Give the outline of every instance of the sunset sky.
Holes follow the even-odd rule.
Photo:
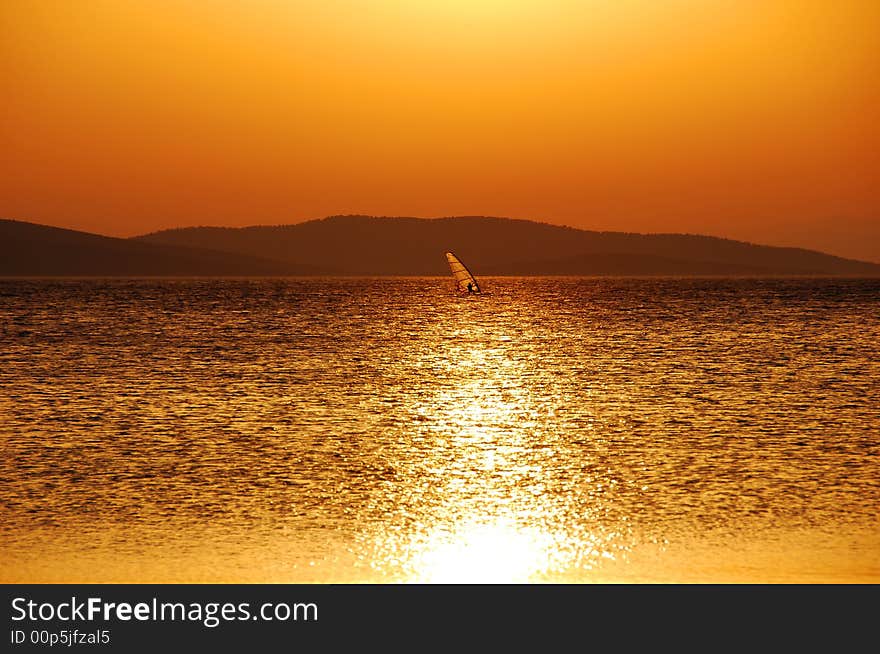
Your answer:
[[[770,244],[799,246],[880,262],[880,3],[876,0],[286,0],[56,0],[4,0],[0,6],[0,216],[124,237],[181,225],[243,225],[291,223],[341,213],[420,216],[479,215],[507,216],[602,230],[702,233]]]

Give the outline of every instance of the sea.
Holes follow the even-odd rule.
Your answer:
[[[0,583],[601,583],[880,583],[880,279],[820,278],[693,278],[489,277],[480,295],[460,296],[445,277],[1,279],[0,287]]]

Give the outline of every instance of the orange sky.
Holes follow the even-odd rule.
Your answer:
[[[878,0],[355,0],[203,0],[4,0],[0,6],[0,216],[114,235],[133,235],[171,226],[288,223],[340,213],[425,216],[480,214],[527,218],[592,229],[655,232],[696,232],[772,244],[800,246],[880,262],[880,8]]]

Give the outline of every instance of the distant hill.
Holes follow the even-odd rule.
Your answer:
[[[856,261],[804,249],[765,246],[707,236],[674,234],[644,234],[588,231],[524,220],[489,217],[456,217],[432,219],[400,217],[334,216],[293,225],[235,228],[203,227],[172,229],[135,238],[137,242],[213,250],[328,269],[338,275],[443,275],[448,273],[443,251],[454,250],[478,275],[857,275],[880,276],[880,264]]]
[[[666,234],[639,234],[588,231],[524,220],[487,217],[462,217],[431,219],[335,216],[293,225],[235,228],[201,227],[166,230],[126,240],[13,220],[0,220],[0,276],[277,276],[300,275],[448,275],[444,252],[451,249],[465,260],[477,276],[502,275],[829,275],[880,276],[880,264],[856,261],[808,250],[765,246],[705,236]]]
[[[40,225],[26,222],[0,219],[0,276],[216,276],[312,274],[316,268],[269,260],[255,256],[127,239],[112,238],[83,232]]]

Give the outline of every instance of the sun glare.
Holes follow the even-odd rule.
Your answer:
[[[425,544],[425,549],[415,556],[412,564],[415,570],[416,581],[420,583],[524,583],[532,580],[534,576],[547,570],[553,547],[550,536],[533,529],[518,529],[513,525],[502,523],[469,524],[453,533],[437,533]]]

